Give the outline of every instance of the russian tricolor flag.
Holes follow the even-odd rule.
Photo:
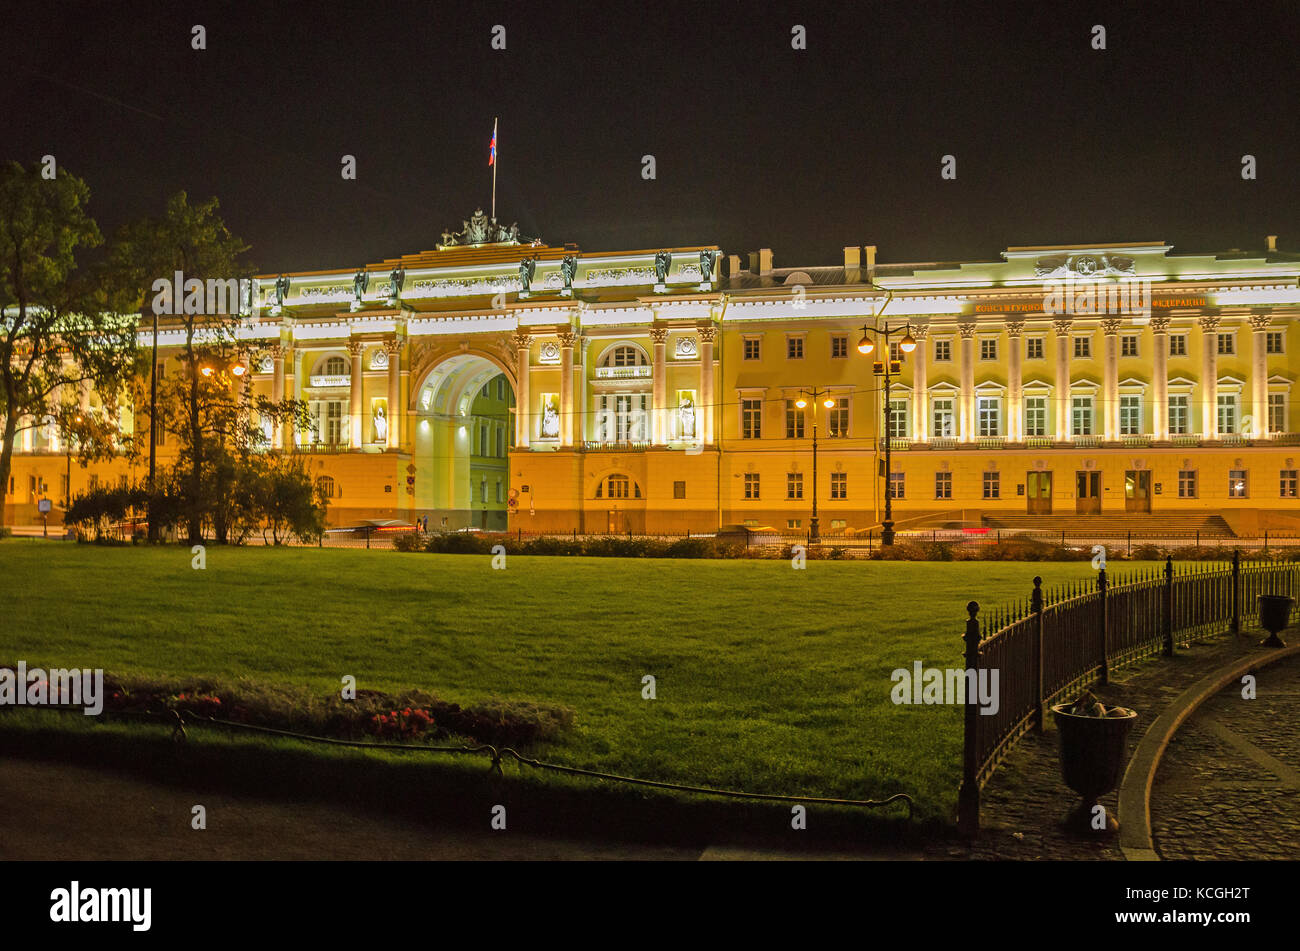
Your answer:
[[[497,152],[497,128],[495,120],[494,123],[494,129],[490,144],[489,166],[494,166]]]

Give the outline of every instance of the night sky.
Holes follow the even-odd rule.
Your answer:
[[[1008,245],[1166,240],[1184,251],[1263,247],[1265,234],[1279,234],[1282,250],[1300,251],[1299,3],[899,3],[375,3],[361,4],[41,4],[5,23],[0,42],[0,157],[29,163],[48,153],[92,187],[92,212],[107,233],[131,218],[160,212],[169,193],[185,188],[194,200],[216,194],[230,228],[253,246],[250,261],[262,271],[344,268],[429,248],[491,197],[487,151],[494,116],[500,116],[498,218],[552,244],[575,242],[586,252],[717,243],[730,254],[771,246],[778,266],[839,263],[844,244],[877,244],[882,262],[995,258]],[[357,156],[358,180],[340,178],[340,157]],[[943,154],[957,156],[957,181],[939,177]],[[192,25],[207,26],[207,50],[191,50]],[[1241,156],[1257,158],[1258,180],[1241,180]],[[1106,26],[1106,51],[1090,49],[1092,24]],[[492,26],[506,26],[506,51],[490,49]],[[641,179],[643,154],[656,156],[657,180]],[[807,27],[807,50],[791,49],[793,25]]]

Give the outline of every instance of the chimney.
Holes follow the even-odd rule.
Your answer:
[[[858,269],[861,265],[861,249],[855,246],[848,246],[843,248],[844,256],[844,268],[847,270]]]
[[[733,278],[737,277],[741,272],[740,255],[733,254],[728,256],[728,277]]]
[[[1277,252],[1277,235],[1269,235],[1267,238],[1267,250],[1270,252]]]
[[[866,267],[868,280],[873,280],[875,275],[877,246],[865,246],[864,249],[866,253]]]
[[[759,272],[760,275],[766,275],[770,274],[773,268],[773,255],[771,249],[762,249],[758,252]]]

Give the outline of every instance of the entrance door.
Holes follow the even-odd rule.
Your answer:
[[[1076,514],[1099,514],[1101,510],[1100,489],[1100,472],[1093,470],[1076,472]]]
[[[1029,471],[1027,475],[1027,514],[1033,515],[1046,514],[1051,514],[1052,508],[1052,471]]]
[[[619,509],[608,510],[608,532],[612,534],[621,534],[626,531],[625,522],[625,513]]]
[[[1125,494],[1126,512],[1131,512],[1151,514],[1150,470],[1127,470],[1125,476]]]

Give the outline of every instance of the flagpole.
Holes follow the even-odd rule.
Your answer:
[[[499,162],[499,150],[496,150],[497,130],[498,117],[494,117],[494,126],[493,141],[494,147],[493,164],[492,209],[491,215],[495,220],[495,202],[497,171],[497,166]]]

